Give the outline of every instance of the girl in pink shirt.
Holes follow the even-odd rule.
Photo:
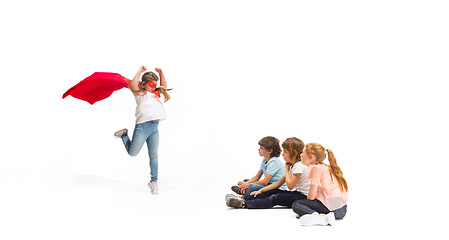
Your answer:
[[[346,204],[348,200],[347,195],[348,186],[340,168],[337,164],[336,159],[332,151],[323,147],[322,145],[315,143],[310,143],[305,146],[301,156],[301,161],[306,165],[310,164],[309,176],[310,182],[309,192],[307,198],[295,201],[292,206],[293,211],[298,214],[302,225],[332,225],[336,219],[341,219],[345,216],[347,208]],[[326,150],[328,155],[329,165],[323,163],[326,157]]]

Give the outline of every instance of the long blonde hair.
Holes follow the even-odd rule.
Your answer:
[[[141,88],[139,90],[139,94],[142,95],[146,94],[147,90],[146,92],[145,85],[150,81],[158,81],[159,79],[159,78],[155,73],[150,71],[151,72],[147,72],[142,75],[142,81],[138,83]],[[158,87],[154,90],[157,91],[163,94],[165,99],[164,102],[165,102],[171,99],[171,97],[167,92],[167,91],[171,91],[173,89],[167,89],[160,87]]]
[[[342,190],[348,191],[348,188],[347,183],[343,175],[342,171],[338,165],[335,157],[333,153],[330,149],[326,149],[321,145],[317,143],[308,143],[306,146],[306,152],[307,154],[311,154],[315,156],[318,163],[321,163],[325,160],[326,156],[326,152],[325,154],[326,150],[328,154],[328,158],[330,165],[331,170],[330,172],[331,176],[331,180],[334,176],[339,184],[339,185]]]

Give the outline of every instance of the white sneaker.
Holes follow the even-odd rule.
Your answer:
[[[124,129],[117,131],[114,133],[114,137],[120,138],[125,135],[127,135],[128,131],[128,129],[124,128]]]
[[[158,184],[159,183],[155,182],[150,181],[148,184],[148,186],[150,189],[152,194],[156,195],[159,194],[158,188]]]
[[[234,193],[228,193],[227,195],[226,193],[225,200],[227,200],[228,198],[232,198],[236,199],[241,200],[243,199],[243,195],[238,195]]]
[[[323,226],[332,225],[335,223],[335,217],[333,212],[329,212],[331,213],[325,215],[321,215],[316,212],[312,214],[307,214],[300,217],[299,220],[300,224],[304,226],[308,226],[319,225]]]

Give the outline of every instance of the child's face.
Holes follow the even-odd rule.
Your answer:
[[[145,84],[145,90],[149,91],[150,92],[154,92],[156,88],[154,87],[155,85],[153,85],[154,83],[155,84],[155,82],[151,82],[153,83],[153,84],[151,84],[150,83],[149,81],[148,84]],[[150,85],[151,85],[152,85],[151,87]]]
[[[301,161],[304,165],[308,166],[312,164],[313,161],[306,152],[306,148],[305,146],[300,156],[301,157]]]
[[[261,146],[259,148],[259,155],[262,156],[266,156],[271,154],[271,151],[270,151],[265,148]]]
[[[283,150],[282,155],[285,161],[286,162],[292,164],[296,163],[295,162],[291,153],[284,149]]]

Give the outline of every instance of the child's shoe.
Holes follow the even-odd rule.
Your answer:
[[[241,199],[239,199],[231,197],[226,199],[226,204],[228,207],[239,208],[243,208],[243,200]]]
[[[126,135],[127,135],[128,131],[128,129],[124,128],[124,129],[117,131],[114,133],[114,137],[120,138]]]
[[[335,224],[336,218],[335,220],[335,216],[333,212],[331,212],[325,216],[329,217],[328,218],[328,222],[330,226],[331,224],[331,226]]]
[[[333,212],[329,212],[331,213],[325,215],[323,214],[321,215],[316,212],[312,214],[307,214],[300,217],[299,220],[300,224],[304,226],[308,226],[319,225],[323,226],[332,225],[335,223],[335,217]]]
[[[231,190],[240,195],[244,195],[242,192],[242,190],[239,186],[235,185],[231,187]]]
[[[235,194],[236,193],[228,193],[230,194],[226,194],[225,199],[226,201],[228,198],[243,199],[243,196]]]
[[[148,184],[148,186],[150,189],[152,194],[156,195],[159,194],[158,187],[158,186],[157,182],[153,182],[151,180]]]

